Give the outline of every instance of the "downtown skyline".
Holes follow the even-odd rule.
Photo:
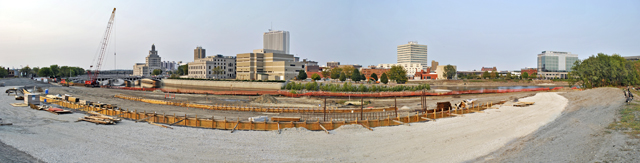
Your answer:
[[[608,54],[618,53],[624,56],[640,55],[640,47],[636,46],[640,38],[640,1],[567,1],[563,2],[545,1],[514,2],[508,1],[482,1],[431,2],[415,1],[388,2],[380,1],[246,1],[241,2],[225,1],[120,1],[98,2],[70,1],[63,2],[35,1],[0,1],[0,53],[3,58],[0,62],[0,66],[19,68],[21,66],[41,67],[56,64],[88,68],[94,56],[112,9],[117,7],[115,27],[102,70],[114,69],[113,50],[117,46],[117,69],[130,69],[134,63],[143,61],[151,44],[155,44],[159,55],[166,61],[192,62],[194,47],[201,46],[206,49],[209,56],[219,54],[231,56],[262,48],[262,34],[271,28],[290,32],[290,52],[296,56],[316,61],[323,66],[329,61],[338,61],[344,64],[359,64],[364,66],[395,62],[397,46],[413,41],[429,46],[428,58],[444,64],[458,65],[458,70],[471,70],[495,66],[500,70],[518,70],[525,67],[536,67],[536,55],[543,51],[570,51],[582,59],[600,52]],[[261,12],[248,10],[262,7]]]

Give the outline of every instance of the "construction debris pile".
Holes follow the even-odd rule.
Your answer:
[[[261,103],[274,103],[274,104],[278,103],[278,100],[272,96],[268,94],[263,94],[265,95],[262,95],[252,100],[252,102]]]
[[[97,124],[115,124],[120,121],[121,121],[121,119],[108,116],[95,112],[92,111],[88,112],[89,116],[80,117],[78,121],[84,121],[91,122]]]

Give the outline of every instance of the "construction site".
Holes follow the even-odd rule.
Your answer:
[[[145,160],[141,162],[168,161],[155,156],[171,156],[172,161],[387,161],[405,160],[410,161],[457,162],[477,159],[508,146],[509,142],[533,133],[542,127],[560,117],[569,103],[579,102],[583,106],[598,100],[584,100],[570,102],[564,96],[576,97],[581,96],[604,98],[619,92],[615,89],[603,89],[584,91],[566,89],[524,92],[383,98],[306,97],[183,94],[169,94],[161,92],[71,86],[67,87],[37,82],[27,79],[2,80],[7,85],[0,90],[21,90],[25,94],[40,92],[39,105],[8,105],[25,102],[15,99],[16,93],[1,97],[2,103],[0,117],[7,126],[0,127],[0,140],[5,143],[47,162],[70,161],[89,161],[98,156],[117,155],[122,157],[109,159],[118,161]],[[63,157],[55,152],[60,150],[71,151],[93,151],[90,155],[67,153]],[[451,108],[438,109],[438,105],[449,101]],[[474,99],[468,105],[460,106],[460,101]],[[71,113],[57,113],[49,108],[57,108]],[[56,148],[41,148],[44,143]],[[189,153],[197,157],[184,158]],[[109,149],[95,151],[95,147]],[[325,98],[328,108],[323,109]],[[55,141],[44,137],[56,137]],[[453,151],[469,151],[462,154]],[[427,109],[421,111],[423,103]],[[250,157],[228,157],[245,155]],[[360,101],[365,104],[361,108]],[[86,141],[93,142],[77,144]]]

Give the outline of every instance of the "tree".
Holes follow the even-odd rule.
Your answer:
[[[399,83],[403,83],[407,81],[409,79],[405,76],[407,75],[406,72],[402,66],[398,65],[394,66],[392,66],[388,73],[389,73],[388,76],[389,79],[395,81]]]
[[[537,73],[533,73],[529,76],[532,80],[533,79],[537,78]]]
[[[489,71],[485,71],[484,73],[483,71],[482,78],[485,79],[487,78],[491,75],[487,72]]]
[[[490,76],[491,76],[492,79],[496,79],[500,76],[499,75],[497,71],[493,71]]]
[[[383,73],[380,78],[380,81],[385,84],[389,83],[388,82],[388,78],[386,74],[387,73]]]
[[[55,64],[54,65],[50,65],[51,73],[52,73],[51,75],[55,77],[58,76],[59,72],[59,66]]]
[[[342,81],[346,81],[346,74],[344,72],[340,72],[339,76],[339,80]]]
[[[297,75],[297,80],[303,80],[307,79],[307,75],[305,71],[304,70],[300,70],[298,76]]]
[[[35,67],[33,68],[32,69],[31,75],[32,74],[36,74],[37,75],[39,71],[40,68],[39,67]]]
[[[320,80],[321,78],[319,74],[316,73],[312,75],[311,78],[315,81],[316,80]]]
[[[354,68],[352,71],[351,76],[352,77],[350,77],[352,81],[356,82],[360,81],[361,76],[359,70]]]
[[[322,77],[326,78],[330,78],[331,74],[331,72],[327,69],[325,69],[321,72],[322,76]]]
[[[365,75],[363,74],[360,75],[360,80],[363,81],[367,80],[366,79]]]
[[[0,78],[3,78],[7,76],[8,75],[8,71],[4,68],[0,66]]]
[[[529,77],[529,76],[527,72],[523,72],[521,76],[522,79],[528,79]]]
[[[342,70],[345,74],[347,77],[351,77],[352,74],[354,69],[356,69],[352,66],[344,66],[342,69]]]
[[[44,67],[40,69],[39,68],[38,75],[38,76],[43,77],[48,77],[52,76],[52,73],[50,68],[48,67]]]
[[[162,72],[162,70],[158,69],[154,69],[151,74],[152,75],[156,76],[161,74]]]
[[[378,77],[377,74],[373,73],[372,73],[370,77],[375,81],[378,81]]]
[[[20,70],[20,73],[22,73],[24,77],[28,77],[31,73],[31,68],[28,66],[25,67]]]
[[[183,66],[179,66],[177,70],[178,75],[188,75],[188,65],[181,65]]]
[[[224,68],[223,70],[221,66],[214,66],[214,68],[212,70],[213,74],[214,74],[216,79],[220,78],[219,77],[220,74],[221,76],[224,72]]]
[[[337,67],[330,70],[331,79],[339,79],[341,72],[342,74],[342,69]]]
[[[444,76],[448,79],[453,79],[455,76],[457,72],[455,67],[451,65],[448,65],[444,67]]]
[[[509,80],[513,78],[512,77],[511,73],[507,73],[505,79]]]

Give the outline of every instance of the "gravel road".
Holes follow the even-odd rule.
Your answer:
[[[529,134],[555,119],[567,105],[568,100],[556,93],[539,93],[535,96],[522,99],[520,101],[536,101],[535,105],[523,108],[504,106],[499,109],[488,110],[484,113],[468,114],[462,117],[440,119],[435,122],[415,123],[410,126],[378,127],[371,131],[357,125],[345,126],[332,131],[328,134],[300,129],[286,129],[280,134],[276,131],[239,131],[231,133],[227,130],[219,130],[178,127],[167,129],[143,123],[135,123],[131,121],[125,121],[116,125],[96,125],[85,122],[72,122],[84,115],[78,113],[57,115],[24,107],[13,107],[8,104],[15,102],[12,96],[0,96],[0,118],[15,124],[0,127],[0,141],[45,162],[256,162],[398,162],[402,161],[425,162],[461,162],[489,154],[511,141]],[[7,88],[0,87],[1,92]]]
[[[514,141],[508,145],[486,156],[481,157],[472,161],[501,162],[640,162],[640,149],[639,140],[631,138],[621,133],[607,129],[605,128],[617,118],[616,113],[624,104],[624,97],[621,90],[616,88],[597,88],[588,90],[561,94],[565,97],[570,100],[569,107],[566,108],[558,119],[541,128],[532,134]]]

